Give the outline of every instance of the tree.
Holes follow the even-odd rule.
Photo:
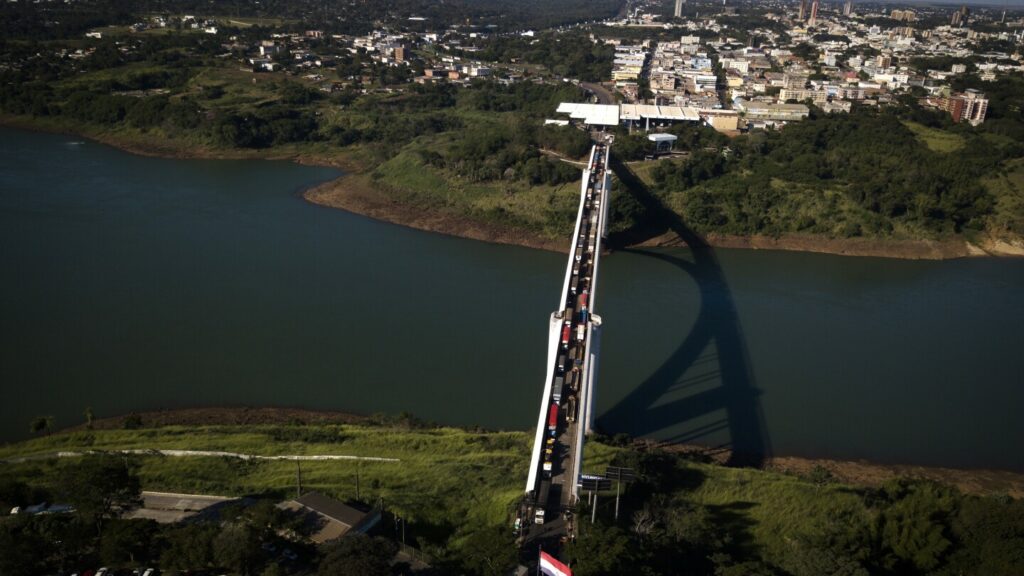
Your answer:
[[[910,568],[923,572],[936,569],[953,543],[946,537],[948,520],[955,507],[957,494],[954,489],[932,482],[899,480],[886,485],[882,491],[888,505],[882,509],[877,528],[883,547],[889,550],[894,557],[896,566],[905,570]]]
[[[127,562],[133,563],[146,562],[150,559],[155,557],[153,542],[158,530],[158,524],[152,520],[140,519],[122,520],[118,519],[107,523],[104,527],[100,539],[100,556],[105,564],[121,564]]]
[[[258,564],[261,554],[258,531],[248,524],[243,522],[237,522],[225,525],[213,541],[213,555],[217,564],[244,576],[249,574]]]
[[[36,434],[45,431],[47,435],[51,435],[54,421],[54,416],[38,416],[31,421],[30,426],[30,432]]]
[[[383,538],[366,536],[361,534],[354,534],[323,547],[321,560],[317,572],[318,576],[390,576],[390,562],[397,550],[397,545]]]
[[[165,536],[165,548],[161,558],[161,567],[178,570],[201,570],[209,567],[213,561],[212,543],[217,534],[216,527],[208,525],[191,524],[172,528]]]
[[[484,576],[504,576],[515,566],[517,558],[515,544],[511,533],[505,529],[479,529],[475,531],[467,538],[463,547],[463,566],[469,573]]]
[[[578,539],[567,546],[567,557],[573,564],[573,573],[582,576],[595,576],[627,574],[634,565],[636,547],[626,531],[616,526],[605,526],[601,524],[582,524],[582,533]]]
[[[13,516],[15,517],[0,519],[0,573],[9,576],[30,576],[43,571],[42,561],[45,556],[46,543],[30,528],[31,518],[26,516]]]
[[[137,507],[141,504],[141,486],[138,476],[125,459],[106,454],[84,456],[78,463],[67,464],[60,469],[59,478],[60,496],[74,506],[79,518],[84,522],[95,524],[98,532],[105,520]]]

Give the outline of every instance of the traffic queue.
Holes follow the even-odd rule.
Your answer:
[[[583,361],[586,350],[587,329],[590,317],[589,308],[592,274],[597,243],[600,206],[600,194],[599,185],[604,181],[603,146],[597,146],[594,154],[579,231],[574,248],[573,269],[569,284],[569,289],[562,313],[563,322],[559,343],[560,347],[552,384],[547,424],[548,436],[545,441],[542,470],[545,480],[551,477],[562,415],[570,423],[575,421],[578,407],[578,398],[582,375]],[[566,406],[562,408],[563,399]]]

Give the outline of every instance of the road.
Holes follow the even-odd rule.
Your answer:
[[[546,550],[556,553],[563,541],[575,534],[571,514],[576,501],[576,489],[581,467],[583,441],[589,421],[596,350],[591,351],[591,343],[599,337],[600,318],[593,314],[596,294],[597,271],[608,191],[608,143],[598,143],[593,147],[582,185],[579,214],[568,260],[561,301],[549,324],[550,341],[548,379],[545,384],[525,498],[517,514],[523,544],[543,543]],[[536,524],[537,514],[542,514],[542,524]]]
[[[598,99],[598,103],[603,104],[615,104],[615,99],[613,94],[609,89],[598,83],[586,82],[580,82],[581,87],[595,95]]]
[[[174,523],[195,515],[201,511],[214,505],[233,500],[233,498],[219,496],[169,493],[142,491],[143,506],[126,514],[123,518],[138,519],[150,519],[162,523]]]

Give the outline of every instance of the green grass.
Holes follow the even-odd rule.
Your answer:
[[[506,523],[525,482],[532,438],[525,432],[474,433],[452,428],[422,430],[356,425],[321,425],[313,426],[250,426],[170,427],[136,430],[109,430],[60,434],[0,448],[0,458],[22,457],[62,451],[148,449],[216,450],[260,455],[323,454],[397,458],[401,462],[302,461],[303,486],[341,498],[355,497],[357,467],[360,478],[360,497],[371,502],[383,498],[389,508],[417,523],[456,530],[465,526],[498,525]],[[285,495],[294,490],[297,465],[292,461],[243,460],[231,457],[188,456],[176,457],[154,455],[136,457],[144,489],[235,496],[257,494]],[[61,458],[6,464],[0,475],[30,478],[43,485],[53,485],[56,468],[74,459]]]
[[[688,470],[706,476],[697,488],[688,493],[690,499],[713,510],[720,510],[725,524],[732,524],[738,539],[741,532],[747,532],[755,547],[763,552],[765,560],[779,565],[792,539],[801,535],[810,535],[821,527],[842,518],[861,517],[867,519],[869,514],[861,494],[847,486],[836,484],[820,486],[793,476],[747,469],[737,469],[697,464],[687,464]]]
[[[965,141],[962,136],[913,122],[905,121],[904,125],[914,133],[916,137],[928,147],[931,151],[942,153],[949,153],[960,149],[965,145]]]
[[[442,210],[486,222],[511,225],[540,233],[551,239],[567,237],[571,234],[575,213],[579,200],[579,181],[554,186],[529,184],[519,180],[475,182],[425,164],[419,158],[416,150],[429,148],[438,143],[436,139],[423,139],[405,147],[401,152],[375,169],[375,181],[382,186],[382,191],[405,204],[426,209]]]
[[[528,432],[474,432],[453,428],[419,429],[364,425],[262,425],[254,426],[173,426],[134,430],[100,430],[58,434],[0,447],[0,459],[47,455],[58,451],[168,449],[213,450],[262,455],[346,455],[397,458],[401,462],[302,461],[303,488],[318,490],[342,499],[355,497],[357,469],[360,477],[360,497],[371,502],[380,499],[391,509],[417,523],[451,536],[481,527],[507,525],[525,482],[532,439]],[[680,462],[680,468],[700,480],[698,487],[679,488],[696,502],[712,507],[739,509],[755,540],[771,548],[781,545],[778,534],[792,534],[801,527],[838,513],[859,510],[857,494],[838,486],[819,487],[794,477],[751,470],[731,469],[709,464]],[[294,490],[297,466],[293,461],[242,460],[234,457],[135,455],[144,489],[151,490],[236,496],[261,493],[283,498]],[[38,486],[53,488],[58,467],[74,464],[74,456],[5,464],[0,470],[0,479],[18,477]],[[584,473],[601,473],[623,449],[590,441],[586,446]]]

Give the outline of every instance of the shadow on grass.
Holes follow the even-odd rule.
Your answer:
[[[729,463],[733,465],[760,466],[770,454],[770,444],[764,424],[759,401],[760,392],[755,386],[744,338],[730,290],[714,250],[684,223],[680,216],[665,206],[632,171],[613,155],[610,167],[639,208],[633,228],[609,235],[608,246],[671,264],[695,280],[702,298],[698,316],[690,332],[664,363],[623,399],[598,418],[600,429],[610,433],[625,432],[637,437],[648,436],[672,426],[702,419],[701,424],[669,440],[705,444],[701,440],[715,433],[728,432],[729,442],[717,447],[731,449]],[[659,251],[623,248],[670,231],[690,248],[691,256],[686,258]],[[692,389],[685,397],[667,402],[659,402],[670,391],[675,395],[686,389]],[[701,366],[702,373],[698,378],[684,376],[694,366]],[[723,412],[725,418],[708,424],[706,418]],[[718,381],[718,386],[708,387]]]

